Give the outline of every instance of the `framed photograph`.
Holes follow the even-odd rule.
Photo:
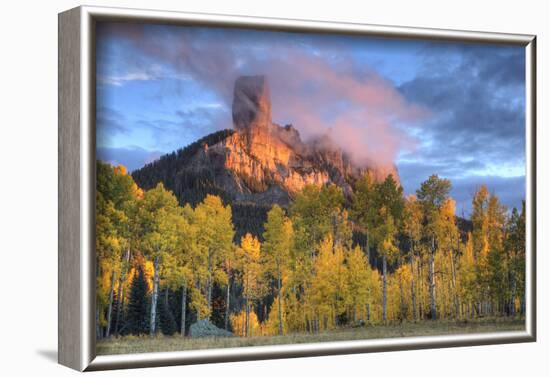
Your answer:
[[[59,14],[59,362],[78,371],[491,344],[536,341],[535,265],[536,199],[535,175],[536,63],[535,36],[428,29],[92,7],[81,7]]]

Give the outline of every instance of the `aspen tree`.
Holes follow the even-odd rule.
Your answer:
[[[240,247],[238,251],[239,267],[242,273],[243,294],[245,301],[245,331],[244,336],[249,336],[250,332],[250,309],[254,302],[260,297],[261,289],[261,277],[260,254],[261,245],[257,238],[252,236],[249,232],[246,235],[242,237]]]
[[[142,248],[147,258],[153,262],[153,286],[151,298],[150,323],[150,336],[156,335],[157,323],[157,306],[158,302],[161,264],[165,256],[168,257],[174,253],[177,247],[178,241],[178,232],[177,219],[181,217],[181,207],[179,207],[176,197],[170,192],[165,189],[161,182],[153,189],[148,191],[144,194],[144,198],[140,202],[140,215],[142,219],[142,230],[143,234],[142,243]]]
[[[429,248],[428,256],[429,278],[430,314],[432,320],[437,320],[436,295],[435,258],[435,254],[437,250],[436,240],[437,234],[437,226],[440,208],[443,203],[448,197],[451,188],[451,184],[449,180],[440,178],[436,175],[432,175],[425,181],[421,185],[417,192],[418,200],[422,203],[423,211],[423,232]]]
[[[212,312],[212,293],[213,287],[216,282],[225,284],[227,281],[227,276],[223,270],[223,263],[227,254],[232,251],[232,242],[234,235],[231,210],[231,206],[224,206],[220,198],[212,195],[207,195],[205,199],[195,209],[195,223],[200,230],[197,234],[197,246],[204,259],[204,263],[206,267],[206,282],[205,293],[207,305],[208,319]]]
[[[264,225],[265,231],[263,235],[265,241],[263,245],[264,265],[267,273],[276,280],[277,288],[277,297],[278,301],[277,305],[279,326],[279,335],[283,335],[282,298],[281,292],[283,275],[287,270],[288,257],[292,243],[293,234],[292,223],[286,216],[281,207],[275,204],[268,213],[267,223]]]
[[[417,291],[415,275],[416,275],[416,266],[417,264],[416,259],[418,251],[417,247],[422,235],[422,208],[420,203],[414,195],[410,195],[406,199],[403,217],[403,232],[409,241],[409,253],[411,273],[411,287],[412,309],[413,320],[417,321],[418,317],[417,302]]]

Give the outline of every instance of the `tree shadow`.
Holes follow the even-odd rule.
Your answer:
[[[52,362],[57,363],[58,361],[58,353],[56,349],[44,349],[42,350],[37,350],[36,353],[46,359]]]

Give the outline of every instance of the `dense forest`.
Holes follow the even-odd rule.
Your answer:
[[[275,205],[256,217],[265,219],[256,232],[245,232],[247,214],[234,221],[235,210],[226,198],[211,194],[183,202],[161,183],[141,190],[124,167],[97,162],[96,228],[97,338],[131,334],[188,334],[190,324],[204,319],[239,336],[281,335],[300,332],[315,333],[338,328],[378,325],[404,321],[457,320],[493,316],[515,316],[525,314],[525,207],[509,210],[483,185],[473,194],[471,216],[468,221],[456,217],[454,200],[450,196],[451,182],[434,175],[422,183],[414,195],[404,196],[403,190],[390,174],[383,182],[374,182],[367,174],[353,183],[353,196],[347,198],[337,186],[307,186],[293,197],[288,209]]]

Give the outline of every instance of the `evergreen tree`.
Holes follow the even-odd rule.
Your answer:
[[[149,290],[148,285],[142,265],[138,265],[137,269],[134,274],[130,289],[130,295],[127,307],[126,322],[126,326],[123,333],[126,333],[135,335],[144,334],[149,332]]]
[[[159,303],[159,326],[161,330],[164,335],[173,335],[178,329],[172,309],[170,303],[173,300],[170,300],[170,292],[168,288],[165,288],[163,295]]]
[[[388,294],[387,290],[388,282],[388,263],[394,263],[398,257],[399,251],[397,243],[397,237],[401,222],[404,206],[403,190],[394,179],[392,175],[388,175],[384,181],[374,186],[374,196],[371,207],[370,214],[367,219],[370,226],[373,242],[382,258],[382,279],[383,321],[387,322],[387,310]]]

